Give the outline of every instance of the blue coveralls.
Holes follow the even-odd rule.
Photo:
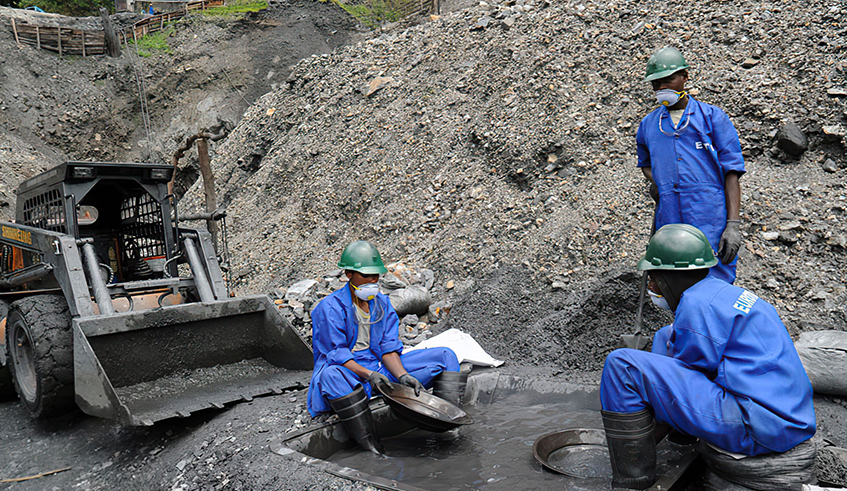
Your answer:
[[[734,171],[743,174],[745,170],[738,134],[727,115],[717,107],[697,101],[689,96],[689,101],[679,124],[679,129],[675,129],[667,108],[663,106],[653,111],[642,120],[636,135],[637,145],[638,167],[651,167],[660,198],[656,214],[656,230],[669,223],[684,223],[692,225],[704,232],[713,249],[717,252],[720,238],[726,226],[727,214],[725,196],[725,176],[728,171]],[[731,283],[735,281],[736,259],[729,265],[720,264],[710,269],[710,274]]]
[[[367,369],[380,371],[395,383],[395,377],[380,363],[384,354],[402,351],[403,346],[399,339],[399,319],[387,296],[382,293],[368,303],[372,322],[383,311],[383,319],[372,324],[370,330],[370,349],[353,352],[358,335],[358,323],[349,285],[338,290],[320,301],[312,313],[314,368],[308,392],[308,410],[313,417],[332,410],[328,401],[350,394],[358,385],[362,385],[369,397],[371,393],[370,384],[342,365],[352,359]],[[406,370],[426,387],[430,387],[433,378],[443,371],[459,371],[459,364],[455,353],[448,348],[428,348],[400,355],[401,362]]]
[[[674,324],[663,328],[654,337],[652,353],[629,349],[614,350],[607,358],[601,380],[601,403],[604,410],[628,413],[652,407],[657,421],[668,424],[680,431],[703,439],[728,451],[750,455],[786,451],[812,437],[816,430],[812,387],[789,335],[774,308],[748,291],[710,276],[684,291],[675,314]]]

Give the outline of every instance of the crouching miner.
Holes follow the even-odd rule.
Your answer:
[[[379,292],[378,283],[379,276],[387,271],[377,249],[368,242],[358,241],[350,244],[342,252],[338,267],[344,270],[348,280],[347,286],[336,291],[319,302],[312,313],[313,333],[314,370],[308,392],[308,410],[313,417],[333,411],[338,415],[345,430],[363,448],[381,454],[383,450],[368,404],[374,385],[383,384],[389,388],[393,382],[413,388],[417,393],[436,382],[435,396],[441,389],[454,394],[456,389],[445,380],[453,380],[459,385],[459,365],[456,355],[448,348],[434,348],[418,350],[401,355],[403,346],[399,339],[399,319],[387,296]]]
[[[612,464],[614,488],[645,489],[654,483],[656,459],[654,429],[656,423],[667,425],[682,434],[698,438],[706,449],[735,457],[758,456],[741,462],[761,460],[767,454],[787,452],[815,435],[816,424],[811,385],[790,337],[773,306],[750,292],[708,274],[710,268],[717,264],[709,240],[698,228],[685,224],[668,224],[659,229],[651,239],[637,269],[648,271],[655,302],[674,312],[674,323],[656,332],[651,353],[630,349],[618,349],[608,356],[603,370],[600,390],[603,420]]]

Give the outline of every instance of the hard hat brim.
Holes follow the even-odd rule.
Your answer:
[[[648,75],[644,79],[644,81],[651,81],[661,79],[669,76],[673,74],[682,70],[686,70],[688,67],[687,65],[675,69],[671,69],[665,70]]]
[[[680,271],[702,269],[707,269],[717,265],[719,261],[715,258],[705,262],[701,265],[693,264],[682,265],[670,264],[655,265],[646,259],[646,255],[645,254],[638,263],[637,271],[664,270],[671,270]]]
[[[383,266],[373,266],[351,267],[346,265],[342,263],[338,263],[337,267],[341,269],[346,270],[356,271],[363,274],[384,274],[387,272],[387,268]]]

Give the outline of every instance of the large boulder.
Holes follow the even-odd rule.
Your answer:
[[[798,157],[802,155],[808,148],[808,139],[801,129],[794,122],[789,122],[780,128],[777,134],[777,146],[783,151],[791,156]]]

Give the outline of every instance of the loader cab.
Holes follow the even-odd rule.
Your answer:
[[[167,267],[170,275],[176,275],[175,267],[166,263],[174,250],[175,241],[167,185],[173,174],[173,167],[160,164],[68,162],[24,183],[18,191],[18,223],[34,227],[72,235],[77,238],[92,238],[99,263],[108,267],[110,277],[105,279],[107,283],[123,282],[162,278]]]

